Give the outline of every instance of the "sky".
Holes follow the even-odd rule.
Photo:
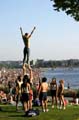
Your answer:
[[[62,11],[60,12],[54,11],[54,9],[52,6],[53,3],[49,0],[0,0],[0,61],[13,60],[22,60],[23,58],[23,54],[24,44],[21,35],[20,31],[20,27],[22,27],[23,31],[23,33],[28,32],[29,34],[35,25],[36,27],[36,29],[30,39],[30,60],[42,59],[47,60],[56,60],[75,59],[79,59],[79,23],[75,21],[72,17],[68,16],[63,12]]]

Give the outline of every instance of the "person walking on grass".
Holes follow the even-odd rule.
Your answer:
[[[25,63],[29,64],[29,60],[30,48],[30,44],[29,40],[31,36],[36,28],[35,26],[29,35],[29,33],[27,33],[23,34],[23,31],[21,26],[20,29],[22,37],[24,44],[25,47],[24,48],[23,54],[24,52],[23,64],[24,66],[24,62]],[[26,61],[26,57],[27,55],[27,59]]]

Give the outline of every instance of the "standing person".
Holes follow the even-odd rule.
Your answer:
[[[33,95],[32,85],[30,84],[29,97],[29,109],[32,109],[32,107]]]
[[[44,112],[48,112],[47,105],[47,98],[48,86],[47,79],[48,78],[44,77],[42,78],[42,82],[39,89],[39,94],[41,94],[42,106],[43,113]]]
[[[62,109],[62,107],[63,107],[64,110],[65,108],[64,95],[64,80],[60,80],[59,83],[58,92],[59,104],[60,109]],[[63,105],[63,106],[62,106],[62,105]]]
[[[16,83],[16,110],[18,110],[18,104],[21,100],[21,86],[23,82],[21,78],[21,76],[18,76]]]
[[[26,33],[23,35],[23,32],[21,26],[20,28],[21,34],[23,39],[24,45],[25,45],[23,53],[24,53],[23,64],[23,66],[25,62],[26,63],[28,64],[29,62],[29,58],[30,50],[30,46],[29,39],[33,33],[36,28],[37,27],[34,27],[30,34]],[[27,61],[26,58],[26,54],[27,56]]]
[[[52,78],[52,82],[50,84],[50,88],[52,99],[52,108],[54,108],[54,99],[56,103],[56,107],[57,105],[57,95],[58,89],[56,81],[56,78]]]
[[[27,112],[29,109],[29,98],[30,86],[29,79],[27,75],[25,75],[23,79],[23,84],[21,85],[22,99],[23,107],[25,112]]]
[[[31,65],[28,65],[29,75],[28,76],[30,85],[29,96],[29,109],[32,109],[32,105],[33,97],[33,92],[32,88],[33,82],[33,72],[31,67],[29,66]]]

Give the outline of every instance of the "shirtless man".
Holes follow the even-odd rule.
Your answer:
[[[29,62],[29,58],[30,50],[30,46],[29,39],[33,33],[36,28],[37,27],[34,27],[30,34],[26,33],[23,35],[23,32],[21,26],[20,28],[21,34],[23,39],[24,45],[25,45],[23,53],[24,53],[23,64],[26,63],[28,64]],[[26,54],[27,56],[27,61],[26,58]]]
[[[44,77],[43,79],[42,77],[42,82],[39,89],[39,94],[41,94],[42,106],[43,113],[44,112],[48,112],[47,105],[47,95],[48,87],[48,83],[46,82],[47,80],[48,79]]]

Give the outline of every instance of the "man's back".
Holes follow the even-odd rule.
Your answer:
[[[41,92],[47,92],[48,90],[48,83],[47,82],[43,82],[41,85]]]

